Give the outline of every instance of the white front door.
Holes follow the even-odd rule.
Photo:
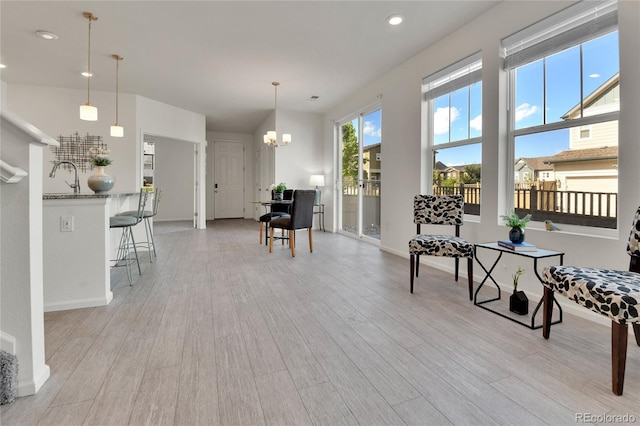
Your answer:
[[[214,179],[213,183],[214,201],[214,219],[231,218],[244,218],[244,142],[214,141]]]

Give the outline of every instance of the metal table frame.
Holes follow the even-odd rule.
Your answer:
[[[533,260],[533,264],[534,272],[541,284],[543,281],[538,271],[538,259],[542,259],[555,257],[559,257],[561,266],[563,262],[564,253],[550,250],[539,249],[535,251],[519,252],[499,246],[497,242],[484,243],[474,244],[474,256],[476,261],[484,271],[486,275],[477,288],[474,294],[474,305],[517,323],[525,326],[533,330],[542,328],[543,324],[535,325],[535,318],[543,302],[542,296],[531,316],[530,323],[521,321],[516,318],[506,315],[487,306],[491,302],[501,300],[501,291],[500,287],[491,275],[504,253],[525,257]],[[499,253],[491,267],[488,270],[477,257],[478,248],[495,251]],[[498,293],[497,297],[485,300],[478,301],[478,293],[487,281],[490,279],[497,289]],[[554,297],[554,302],[558,308],[559,312],[559,319],[550,325],[561,323],[563,319],[563,312],[561,307]]]

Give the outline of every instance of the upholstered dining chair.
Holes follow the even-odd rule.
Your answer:
[[[150,258],[150,262],[153,262],[153,258],[157,257],[156,248],[153,236],[153,229],[150,222],[150,218],[154,217],[157,215],[162,193],[162,188],[155,188],[151,193],[153,198],[152,209],[143,211],[143,218],[145,227],[146,241],[140,242],[138,243],[141,244],[146,245]],[[117,216],[126,216],[137,217],[138,212],[134,210],[122,212],[117,214]]]
[[[278,217],[271,220],[270,225],[269,252],[271,253],[273,249],[274,233],[274,229],[280,229],[288,231],[288,236],[292,257],[295,257],[295,231],[299,229],[308,229],[310,252],[313,252],[312,234],[313,220],[313,208],[316,194],[316,190],[295,190],[293,196],[293,202],[291,206],[290,215]]]
[[[629,271],[622,271],[607,269],[570,266],[549,266],[544,268],[542,275],[544,288],[543,323],[543,338],[549,339],[554,298],[554,294],[559,294],[592,311],[609,318],[612,326],[611,330],[612,392],[616,395],[623,395],[628,335],[628,324],[632,324],[636,342],[640,347],[640,206],[636,211],[627,245],[627,253],[630,257]]]
[[[413,293],[414,283],[414,274],[417,278],[419,274],[420,255],[448,257],[455,258],[455,281],[458,281],[459,258],[467,258],[468,283],[470,300],[473,300],[473,271],[474,245],[460,237],[460,228],[463,224],[464,200],[462,195],[415,195],[414,200],[414,222],[417,227],[417,235],[409,241],[410,267],[410,292]],[[455,235],[435,234],[421,234],[421,228],[422,224],[455,226]]]
[[[289,214],[291,204],[281,204],[275,203],[270,205],[270,211],[266,213],[259,218],[259,223],[260,245],[263,241],[263,224],[265,224],[265,245],[268,241],[268,230],[271,219],[285,215]],[[283,200],[291,201],[293,198],[294,189],[288,189],[283,192]],[[272,190],[272,201],[274,198],[274,194]]]

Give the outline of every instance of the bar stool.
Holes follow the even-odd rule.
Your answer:
[[[123,262],[127,270],[127,274],[130,285],[133,283],[131,271],[131,264],[133,260],[130,255],[130,247],[133,247],[135,255],[135,260],[137,264],[140,276],[141,272],[135,241],[132,230],[132,227],[138,224],[142,220],[144,209],[148,195],[148,191],[142,190],[139,196],[138,209],[135,216],[114,216],[110,217],[110,229],[122,228],[122,232],[114,266],[124,266],[118,264]]]
[[[153,262],[153,257],[157,258],[157,255],[153,235],[153,231],[149,219],[157,215],[162,192],[162,188],[156,188],[153,192],[153,210],[144,210],[142,217],[144,221],[146,237],[146,241],[141,242],[138,244],[145,244],[149,252],[150,262]],[[119,213],[115,216],[122,216],[137,217],[138,212],[133,210]]]

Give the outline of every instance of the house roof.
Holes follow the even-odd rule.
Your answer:
[[[613,146],[611,147],[606,147],[575,150],[566,150],[548,158],[547,163],[550,164],[571,162],[588,161],[600,160],[617,159],[618,157],[618,146]]]
[[[583,103],[583,109],[585,109],[592,105],[605,94],[611,90],[619,84],[619,73],[615,74],[592,92],[586,97]],[[575,105],[560,118],[566,120],[572,118],[580,112],[581,103]]]
[[[553,168],[548,162],[547,164],[548,159],[553,158],[546,156],[544,157],[536,157],[526,158],[522,157],[517,159],[514,163],[523,162],[533,170],[536,171],[548,170],[552,170]]]

